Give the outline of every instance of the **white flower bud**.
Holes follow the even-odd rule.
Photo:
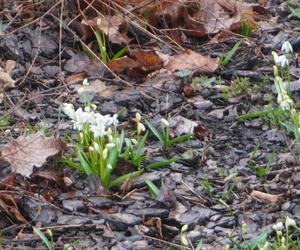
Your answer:
[[[281,50],[282,51],[286,53],[292,53],[293,51],[293,50],[292,46],[289,41],[285,41],[282,45]]]
[[[89,86],[90,85],[88,81],[88,79],[84,79],[82,85],[85,86]]]
[[[141,121],[141,117],[140,113],[137,112],[135,115],[136,122],[140,122]]]
[[[137,145],[138,143],[136,139],[132,138],[131,141],[134,145]]]
[[[113,143],[108,143],[107,145],[106,143],[106,148],[110,149],[111,148],[115,147],[115,144]]]
[[[145,127],[142,123],[139,122],[137,126],[137,130],[138,134],[139,134],[147,129]]]
[[[165,119],[163,118],[160,120],[162,127],[169,127],[170,125],[168,121]]]
[[[98,143],[96,141],[95,143],[94,141],[93,146],[95,150],[95,151],[99,152],[100,148]]]
[[[271,227],[274,229],[272,230],[279,231],[283,230],[284,226],[282,222],[279,222]]]
[[[108,148],[105,148],[102,153],[103,153],[103,157],[105,161],[106,160],[108,153]]]
[[[296,224],[295,220],[291,219],[288,215],[286,218],[285,224],[287,228],[288,227],[293,226],[293,227],[297,225]]]

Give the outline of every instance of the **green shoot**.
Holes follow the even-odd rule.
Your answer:
[[[153,198],[156,198],[158,195],[160,191],[159,190],[155,184],[151,181],[147,179],[145,181],[151,194]]]
[[[225,57],[221,57],[219,62],[221,66],[227,66],[233,58],[237,52],[240,48],[242,43],[242,39],[241,41],[238,41],[233,47],[226,55]]]
[[[39,229],[35,227],[32,227],[34,232],[42,241],[47,247],[48,250],[55,250],[55,247],[53,237],[51,230],[48,229],[47,232],[50,238],[50,241],[47,237],[45,233],[44,233]]]
[[[159,141],[164,149],[167,149],[171,146],[184,141],[191,139],[193,135],[189,133],[190,134],[187,134],[173,138],[174,139],[170,138],[170,122],[164,119],[161,119],[161,132],[158,131],[152,124],[147,121],[145,121],[150,130]]]

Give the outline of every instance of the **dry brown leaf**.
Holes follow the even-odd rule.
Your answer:
[[[193,72],[206,73],[212,73],[217,69],[219,65],[217,59],[214,59],[203,56],[191,50],[187,49],[180,54],[171,57],[167,65],[166,64],[166,69],[173,70],[182,70],[184,69],[189,70]]]
[[[32,134],[26,137],[22,136],[19,137],[15,140],[10,142],[3,147],[2,158],[7,161],[11,164],[12,171],[20,174],[27,177],[31,175],[33,171],[33,167],[41,167],[50,157],[54,157],[62,153],[65,148],[65,144],[59,139],[52,137],[46,137],[39,132],[38,133]]]
[[[13,196],[9,194],[2,193],[1,195],[0,193],[0,211],[13,220],[19,222],[23,223],[27,223],[26,219],[23,216],[20,212]]]
[[[266,201],[264,202],[276,203],[278,199],[281,195],[275,195],[266,193],[259,191],[257,191],[255,190],[251,192],[250,196],[260,200]]]
[[[107,65],[113,72],[118,73],[124,72],[124,71],[134,67],[137,67],[138,65],[134,60],[126,56],[123,57],[109,62],[108,61]]]
[[[222,30],[235,30],[240,28],[240,24],[242,20],[246,20],[255,26],[254,16],[255,18],[255,12],[250,4],[235,0],[165,0],[163,1],[158,1],[148,10],[149,14],[149,24],[158,28],[166,29],[179,28],[177,27],[183,28],[185,33],[193,36],[202,37],[210,34],[215,34]]]

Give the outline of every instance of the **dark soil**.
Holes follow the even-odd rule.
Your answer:
[[[204,249],[223,249],[230,237],[241,240],[241,227],[246,222],[248,231],[247,240],[253,239],[287,215],[300,222],[300,169],[298,165],[299,149],[293,138],[263,118],[244,121],[237,120],[239,115],[263,109],[270,103],[268,96],[276,103],[276,96],[273,92],[273,73],[271,51],[280,48],[283,41],[289,40],[296,52],[300,50],[299,20],[293,19],[287,9],[288,2],[270,1],[265,6],[269,12],[264,23],[244,42],[231,64],[206,77],[212,81],[209,85],[202,83],[194,84],[192,94],[188,91],[197,74],[181,77],[162,72],[136,80],[125,74],[120,76],[133,85],[128,86],[112,76],[99,62],[92,62],[86,54],[79,52],[78,39],[67,29],[63,29],[61,44],[63,50],[59,56],[59,19],[55,13],[47,15],[25,27],[27,13],[16,18],[0,37],[0,65],[4,68],[8,59],[17,62],[10,74],[16,80],[15,86],[6,88],[0,108],[0,116],[3,117],[0,132],[1,147],[14,138],[44,128],[48,134],[63,137],[75,135],[68,127],[70,121],[60,112],[59,105],[67,101],[78,107],[83,105],[78,97],[77,90],[83,81],[79,76],[72,81],[67,78],[83,72],[95,88],[90,91],[99,112],[110,115],[124,109],[120,119],[124,124],[137,112],[154,123],[169,113],[174,117],[180,115],[199,124],[198,133],[192,140],[175,145],[166,153],[161,151],[158,143],[153,136],[147,148],[150,162],[179,155],[182,159],[168,167],[145,173],[131,181],[129,190],[124,191],[114,190],[105,194],[99,190],[99,180],[93,176],[88,177],[66,166],[58,160],[51,160],[43,167],[35,170],[30,179],[12,173],[7,162],[0,162],[0,246],[4,249],[41,249],[45,246],[32,231],[32,226],[51,229],[57,250],[72,242],[79,249],[180,249],[180,231],[183,225],[188,224],[187,237],[195,247],[201,239]],[[233,35],[231,39],[215,44],[189,44],[190,48],[204,55],[216,57],[229,49],[240,39]],[[248,88],[236,93],[231,86],[231,81],[238,77],[248,77]],[[279,196],[275,203],[256,198],[249,194],[254,190]],[[158,198],[152,198],[144,179],[150,179],[161,189]],[[294,62],[291,68],[294,80],[300,78],[299,67]],[[273,25],[266,21],[275,16],[279,18]],[[267,167],[267,171],[259,177],[258,171]],[[0,10],[3,20],[7,20],[6,12]],[[22,216],[27,221],[22,223],[18,216]],[[224,89],[227,85],[229,89],[226,96]],[[293,93],[296,100],[298,95],[296,89]],[[0,88],[4,87],[0,78]],[[161,51],[169,50],[162,46]]]

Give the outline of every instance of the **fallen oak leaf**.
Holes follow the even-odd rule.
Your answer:
[[[282,196],[281,194],[277,195],[270,194],[259,191],[258,191],[255,190],[250,193],[251,198],[252,197],[260,200],[266,201],[264,202],[276,203],[279,197]]]
[[[33,167],[40,167],[46,163],[49,158],[57,156],[63,152],[65,148],[65,143],[61,140],[57,138],[51,137],[46,137],[39,132],[37,132],[26,137],[20,136],[15,140],[8,143],[3,147],[2,155],[1,158],[7,161],[11,164],[12,171],[20,174],[29,178],[33,171]]]
[[[218,59],[215,59],[207,57],[200,55],[200,54],[188,49],[186,49],[186,50],[177,55],[171,57],[165,68],[169,70],[190,70],[191,72],[206,73],[212,73],[216,71],[219,65],[218,63]]]

